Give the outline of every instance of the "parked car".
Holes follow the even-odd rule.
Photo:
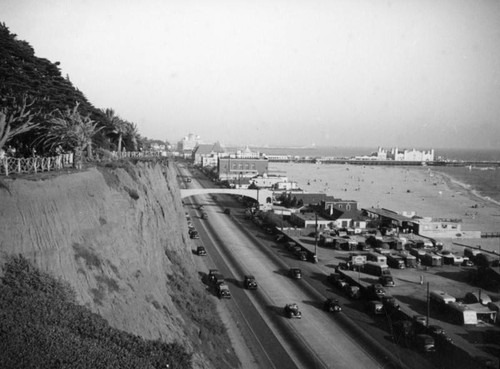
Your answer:
[[[204,246],[198,246],[196,251],[197,255],[202,256],[208,255],[207,254],[206,250]]]
[[[470,267],[474,266],[474,264],[468,257],[464,257],[464,259],[461,265],[465,267]]]
[[[383,305],[380,301],[372,300],[367,302],[367,309],[371,314],[378,315],[384,314],[384,309]]]
[[[202,212],[201,217],[201,219],[208,219],[208,214],[206,212]]]
[[[366,290],[367,296],[370,299],[378,299],[380,300],[384,295],[385,297],[386,292],[382,285],[380,284],[373,284],[369,286],[368,286]]]
[[[338,300],[331,298],[327,298],[323,305],[323,309],[328,312],[340,312],[342,309]]]
[[[422,315],[414,315],[412,318],[413,323],[413,327],[416,334],[422,333],[426,332],[427,322],[427,317]]]
[[[307,254],[306,252],[301,250],[301,251],[296,252],[295,254],[300,261],[306,261],[307,259]]]
[[[286,317],[291,318],[298,318],[300,319],[302,315],[300,311],[299,310],[298,305],[295,303],[291,303],[284,306],[284,313]]]
[[[294,279],[301,279],[302,277],[301,269],[297,268],[290,268],[289,272],[289,276]]]
[[[396,299],[392,296],[390,296],[386,295],[382,297],[382,303],[386,312],[391,312],[395,311],[400,310],[400,306]]]
[[[230,215],[231,214],[231,210],[229,208],[225,208],[224,210],[224,214]]]
[[[395,283],[393,277],[389,275],[382,275],[384,276],[380,276],[378,280],[379,280],[380,284],[385,287],[394,287],[395,285]]]
[[[435,343],[434,338],[429,335],[423,334],[417,334],[415,337],[415,344],[418,350],[425,353],[430,353],[435,352]]]
[[[344,294],[345,293],[349,298],[354,299],[359,299],[361,296],[361,292],[360,287],[356,286],[347,285],[343,287]]]
[[[252,290],[257,289],[257,285],[258,286],[254,276],[252,275],[245,275],[244,278],[244,285],[246,289]]]
[[[195,231],[190,232],[190,238],[193,239],[198,239],[200,238],[198,232],[194,230]]]
[[[453,343],[453,339],[449,336],[447,334],[445,330],[441,327],[437,325],[429,325],[427,332],[430,335],[435,339],[435,343],[438,349],[444,345]]]

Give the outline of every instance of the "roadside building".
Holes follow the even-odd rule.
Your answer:
[[[297,182],[289,182],[287,177],[281,176],[267,175],[265,172],[263,175],[254,177],[251,180],[257,187],[262,188],[270,188],[278,190],[288,190],[297,189]]]
[[[322,229],[329,228],[332,222],[331,220],[318,216],[314,213],[291,213],[290,218],[290,222],[299,228],[306,228],[310,227],[314,228],[317,222],[318,229]]]
[[[247,177],[253,177],[261,175],[268,172],[268,163],[267,159],[253,158],[245,158],[227,157],[225,158],[219,157],[218,162],[218,175],[220,180],[236,181],[240,178]]]

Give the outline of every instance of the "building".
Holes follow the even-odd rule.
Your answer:
[[[296,182],[289,182],[287,177],[282,176],[278,176],[268,175],[265,172],[262,176],[258,176],[251,179],[251,180],[257,187],[262,188],[270,188],[278,190],[291,190],[299,188]]]
[[[231,181],[236,180],[241,177],[253,177],[262,175],[268,172],[268,163],[267,159],[253,158],[234,158],[230,157],[224,158],[219,157],[218,162],[218,175],[220,180],[227,180]]]
[[[349,228],[361,230],[366,228],[367,223],[365,219],[358,210],[356,200],[348,200],[338,199],[329,196],[325,200],[321,202],[321,208],[326,217],[328,217],[336,228]]]
[[[434,155],[435,157],[434,148],[427,151],[420,151],[413,148],[412,150],[394,148],[387,150],[380,147],[375,155],[378,160],[387,160],[402,161],[425,162],[430,162],[434,161]]]
[[[183,140],[178,141],[177,147],[177,151],[183,156],[187,157],[188,159],[192,154],[192,153],[195,148],[200,142],[201,141],[200,136],[196,135],[190,133],[190,134],[182,139]]]
[[[197,165],[200,165],[204,167],[216,167],[218,162],[218,157],[222,154],[226,152],[219,142],[211,144],[205,144],[199,143],[194,149],[192,153],[193,163]]]
[[[290,218],[290,223],[291,223],[300,228],[314,227],[318,224],[318,229],[322,229],[329,228],[331,225],[332,221],[328,219],[318,216],[314,213],[291,213]]]

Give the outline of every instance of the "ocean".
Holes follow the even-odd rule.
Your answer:
[[[495,166],[479,168],[463,166],[464,167],[448,167],[440,166],[438,167],[431,167],[433,171],[441,172],[450,176],[457,181],[464,184],[479,195],[485,198],[489,198],[500,203],[500,167]],[[277,155],[286,155],[315,158],[316,157],[327,157],[348,158],[356,156],[367,155],[377,151],[377,148],[355,147],[305,147],[301,148],[293,147],[249,147],[254,152]],[[500,162],[500,150],[460,149],[435,149],[435,157],[453,161],[491,161]],[[315,164],[304,163],[299,165],[304,165],[304,178],[289,178],[289,180],[296,181],[300,183],[306,183],[310,172],[307,167]],[[276,174],[287,175],[280,168],[279,163],[272,163],[272,167]],[[419,150],[428,150],[431,148],[422,148]],[[335,178],[331,178],[331,184]]]
[[[378,147],[342,147],[338,146],[324,147],[250,147],[251,152],[258,152],[273,155],[286,155],[315,158],[318,157],[326,157],[349,158],[357,156],[369,155],[377,151]],[[491,161],[500,162],[500,149],[453,149],[447,148],[445,149],[435,149],[435,158],[439,159],[455,161]],[[432,148],[415,148],[416,150],[427,151]],[[384,149],[390,149],[388,146]]]

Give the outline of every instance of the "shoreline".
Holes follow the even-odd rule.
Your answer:
[[[479,231],[483,233],[489,233],[500,232],[500,202],[482,195],[469,184],[459,181],[451,175],[430,167],[368,166],[329,164],[316,165],[292,163],[272,164],[270,169],[275,168],[285,172],[289,180],[297,182],[298,186],[306,192],[317,192],[345,200],[355,200],[358,204],[358,209],[373,207],[385,208],[399,213],[414,214],[422,217],[460,219],[462,231]],[[480,243],[486,248],[498,251],[499,238],[470,239],[471,246],[475,246]],[[466,238],[452,238],[463,242]]]

